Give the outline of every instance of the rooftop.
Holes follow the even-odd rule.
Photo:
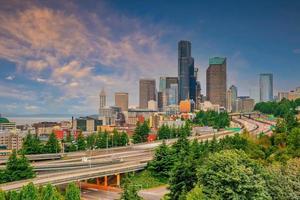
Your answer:
[[[209,59],[209,63],[210,65],[217,64],[224,64],[226,60],[226,58],[224,57],[214,57]]]
[[[0,118],[0,123],[9,123],[9,120],[6,118]]]

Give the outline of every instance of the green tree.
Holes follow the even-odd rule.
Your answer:
[[[81,199],[80,194],[80,190],[76,185],[75,183],[72,183],[68,184],[68,185],[66,189],[65,198],[65,200],[79,200]]]
[[[138,196],[137,190],[136,186],[132,185],[129,180],[126,180],[124,184],[123,185],[123,192],[121,196],[120,200],[142,200],[142,198]]]
[[[268,167],[268,173],[266,177],[267,187],[272,198],[272,199],[281,200],[292,199],[290,200],[296,199],[294,200],[299,199],[300,195],[300,160],[299,158],[295,158],[288,161],[286,165],[284,165],[274,164]]]
[[[14,191],[10,191],[7,193],[6,200],[20,200],[20,196],[18,192]]]
[[[169,183],[170,195],[171,199],[174,200],[178,200],[182,198],[183,198],[183,196],[193,188],[196,181],[196,167],[192,161],[192,157],[186,155],[186,152],[181,151],[178,156],[179,157],[177,162],[175,162],[175,164],[170,173]]]
[[[59,142],[54,133],[51,133],[47,142],[44,148],[44,152],[47,153],[59,153],[61,151],[61,147]]]
[[[148,168],[154,175],[159,177],[168,178],[170,173],[171,168],[172,169],[174,162],[173,155],[170,148],[166,145],[165,141],[163,141],[163,142],[155,151],[154,159],[148,163]]]
[[[221,199],[271,199],[266,188],[266,183],[263,177],[264,173],[262,167],[253,160],[248,157],[243,151],[235,150],[225,150],[218,153],[215,153],[209,156],[202,166],[198,170],[198,176],[199,184],[203,185],[203,192],[210,198],[214,197],[210,195],[217,195],[221,197]]]
[[[0,190],[0,200],[6,200],[6,196],[4,191]]]
[[[37,135],[33,135],[29,133],[30,134],[27,134],[23,141],[22,149],[23,153],[28,154],[37,154],[42,153],[42,144]]]
[[[62,200],[63,198],[59,192],[58,193],[57,189],[50,184],[47,184],[44,188],[43,186],[40,196],[40,200]]]
[[[35,173],[33,172],[33,168],[31,167],[29,162],[27,158],[24,155],[24,153],[22,156],[18,157],[16,152],[14,149],[12,153],[10,156],[6,165],[6,170],[5,168],[6,177],[9,179],[5,181],[14,181],[26,179],[35,177]]]
[[[294,128],[289,134],[287,138],[287,144],[288,150],[292,155],[296,156],[300,156],[300,128]]]
[[[77,137],[77,142],[78,150],[81,151],[86,150],[86,146],[87,147],[85,138],[81,132],[80,132]]]
[[[39,200],[39,196],[37,188],[35,187],[33,183],[29,183],[28,185],[22,187],[22,190],[20,192],[20,199],[23,200]]]
[[[170,128],[166,125],[163,124],[158,130],[158,134],[157,132],[158,138],[159,140],[164,139],[172,138],[171,137],[171,132]]]
[[[129,141],[129,138],[126,132],[123,131],[121,134],[120,139],[120,146],[124,146],[128,145]]]
[[[207,199],[204,194],[201,187],[197,185],[195,185],[197,186],[193,188],[186,196],[186,200],[203,200]]]
[[[97,137],[96,133],[93,133],[89,135],[86,137],[87,144],[87,148],[90,149],[94,149],[95,147]]]
[[[138,122],[134,131],[134,133],[132,137],[133,141],[133,143],[138,143],[147,142],[148,136],[150,132],[150,129],[147,122],[146,121],[142,124],[141,124]]]

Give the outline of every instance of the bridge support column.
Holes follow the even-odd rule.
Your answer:
[[[104,176],[104,187],[107,187],[108,185],[108,180],[107,176]]]
[[[117,182],[117,186],[120,187],[120,174],[116,174]]]
[[[101,184],[100,179],[101,178],[96,178],[96,184],[99,185]]]

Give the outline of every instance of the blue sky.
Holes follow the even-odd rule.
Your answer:
[[[129,92],[131,105],[138,105],[138,78],[158,78],[165,75],[177,75],[177,42],[182,39],[192,41],[192,54],[200,71],[199,79],[205,95],[205,74],[209,57],[218,56],[227,56],[228,78],[228,87],[232,84],[237,85],[240,95],[248,95],[251,88],[257,88],[259,73],[274,73],[274,92],[291,90],[300,85],[300,1],[278,1],[274,0],[258,1],[143,1],[124,0],[104,1],[25,1],[12,0],[0,6],[0,113],[9,114],[53,113],[72,114],[82,114],[97,113],[99,91],[104,87],[108,95],[109,104],[113,105],[113,93],[119,91]]]

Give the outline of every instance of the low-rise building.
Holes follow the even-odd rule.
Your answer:
[[[97,118],[97,116],[95,117],[87,116],[89,117],[82,117],[76,118],[73,122],[73,127],[77,129],[76,130],[86,131],[88,132],[92,132],[97,131],[97,126],[101,126],[102,125],[102,121]]]
[[[255,103],[254,99],[252,99],[246,96],[247,97],[238,97],[237,102],[237,111],[240,112],[249,112],[253,111],[255,104]]]
[[[205,101],[202,103],[200,103],[200,110],[207,112],[208,111],[214,111],[219,113],[220,111],[220,106],[217,104],[213,104],[209,101]]]
[[[20,150],[22,147],[23,138],[22,134],[14,130],[7,130],[3,131],[0,131],[0,145],[2,146],[6,146],[6,148],[11,150],[15,149],[16,150]]]

